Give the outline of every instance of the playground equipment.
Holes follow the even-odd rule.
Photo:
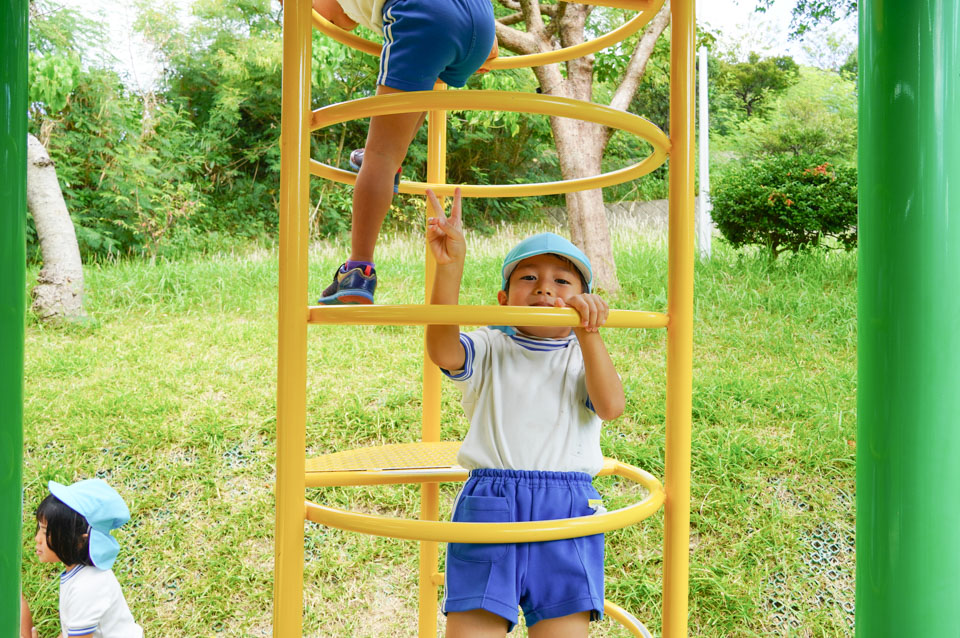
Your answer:
[[[954,636],[960,623],[959,545],[953,537],[958,526],[955,487],[960,481],[960,430],[955,423],[960,410],[960,334],[956,322],[960,312],[960,235],[954,191],[960,182],[960,92],[958,82],[960,7],[946,0],[863,0],[860,8],[860,260],[857,536],[857,634],[866,638],[894,636]],[[278,408],[278,548],[289,550],[277,557],[276,636],[299,636],[302,611],[302,564],[305,419],[306,280],[310,14],[309,0],[290,0],[285,17],[283,168],[281,206],[280,400]],[[27,67],[27,0],[0,2],[0,167],[0,404],[4,409],[0,432],[0,636],[16,635],[19,625],[21,469],[23,362]],[[690,334],[690,271],[674,280],[674,270],[692,259],[688,208],[692,194],[692,140],[684,123],[693,121],[690,91],[672,96],[671,172],[671,280],[668,334]],[[666,540],[666,560],[683,567],[666,573],[663,636],[686,634],[686,486],[688,432],[668,429],[665,512],[672,531]],[[673,24],[673,82],[689,79],[693,38],[692,4],[676,1]],[[668,424],[681,425],[689,413],[689,377],[671,378],[676,390],[668,407]],[[689,340],[672,340],[667,359],[673,374],[689,357]],[[436,395],[425,395],[425,414],[434,409]],[[434,163],[442,150],[430,147]],[[426,366],[425,377],[433,380],[435,372]]]
[[[24,319],[26,303],[24,285],[25,274],[26,180],[27,42],[27,0],[13,0],[0,5],[0,82],[0,414],[0,551],[0,635],[16,635],[19,630],[19,600],[20,592],[22,493]]]
[[[858,406],[856,622],[857,636],[954,636],[960,626],[960,546],[955,539],[960,522],[956,488],[960,483],[960,391],[960,207],[956,192],[960,184],[960,41],[960,5],[944,0],[898,0],[860,3],[859,215]]]
[[[308,0],[287,3],[284,21],[283,118],[281,138],[280,296],[278,386],[277,519],[275,566],[274,636],[286,638],[302,635],[304,519],[344,529],[420,541],[419,637],[436,635],[438,587],[444,582],[437,565],[437,542],[526,542],[575,537],[613,530],[643,520],[665,505],[663,635],[669,638],[685,637],[687,629],[693,250],[693,0],[677,0],[672,4],[671,133],[669,137],[645,119],[611,108],[553,96],[486,91],[420,92],[380,95],[309,111],[311,27],[367,53],[379,54],[379,46],[341,30],[311,11]],[[653,152],[634,165],[594,177],[544,184],[461,186],[464,197],[503,197],[568,192],[612,185],[647,174],[670,157],[669,299],[667,313],[611,311],[606,327],[666,328],[668,333],[665,485],[643,470],[607,458],[601,474],[617,474],[645,486],[649,495],[638,503],[613,512],[584,518],[504,524],[438,522],[438,482],[464,480],[468,473],[454,464],[459,443],[440,442],[440,371],[424,356],[422,442],[332,453],[315,459],[304,459],[307,324],[339,323],[408,325],[471,324],[575,326],[578,316],[572,310],[507,307],[375,306],[307,307],[307,173],[352,185],[356,175],[309,159],[309,131],[360,117],[398,113],[429,111],[427,183],[400,181],[400,192],[423,194],[428,186],[440,195],[451,195],[455,185],[445,184],[445,112],[457,109],[509,110],[585,119],[634,133],[652,144]],[[421,483],[420,520],[402,520],[356,513],[303,501],[306,486]],[[594,4],[637,10],[638,15],[610,34],[560,51],[495,60],[492,70],[564,61],[599,50],[640,30],[662,6],[662,0],[602,0]],[[641,621],[608,601],[605,611],[637,636],[650,636]],[[429,255],[426,264],[426,299],[433,283],[435,264]]]

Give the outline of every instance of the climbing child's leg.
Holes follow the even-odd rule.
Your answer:
[[[393,198],[393,178],[405,156],[409,146],[423,120],[423,112],[414,112],[371,117],[362,163],[357,178],[353,201],[351,244],[351,260],[372,262],[376,243],[382,224]],[[377,89],[377,95],[402,92],[380,84]]]
[[[377,280],[374,264],[374,251],[381,227],[393,198],[393,179],[424,116],[421,112],[377,116],[371,118],[363,160],[358,173],[354,194],[352,215],[351,248],[350,260],[336,270],[332,282],[323,292],[317,303],[323,305],[348,304],[373,304]],[[378,95],[400,91],[382,85],[378,87]]]

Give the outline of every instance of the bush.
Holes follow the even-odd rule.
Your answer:
[[[857,244],[857,184],[855,169],[835,166],[818,156],[802,155],[798,156],[776,156],[738,165],[730,169],[717,180],[711,190],[713,220],[725,238],[734,246],[757,245],[765,247],[774,260],[783,250],[797,252],[815,247],[842,247],[849,250]],[[835,240],[824,244],[826,237]]]
[[[842,165],[855,163],[857,150],[857,99],[855,83],[834,73],[804,68],[798,83],[770,102],[768,114],[762,118],[751,118],[739,124],[725,142],[741,157],[788,154],[801,155],[807,154],[827,157],[833,164]]]

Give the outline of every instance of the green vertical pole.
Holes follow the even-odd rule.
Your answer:
[[[858,408],[856,636],[866,638],[901,636],[960,636],[960,436],[960,4],[953,0],[864,0],[860,3],[859,212]]]
[[[23,375],[25,287],[26,153],[27,69],[27,0],[8,0],[0,3],[0,137],[0,636],[19,636],[21,550],[23,415]]]

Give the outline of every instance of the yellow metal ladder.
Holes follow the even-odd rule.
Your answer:
[[[273,636],[287,638],[302,636],[304,519],[348,530],[420,541],[419,637],[436,635],[438,588],[444,581],[437,568],[438,542],[524,542],[581,536],[619,528],[647,517],[665,507],[663,617],[664,638],[687,636],[687,614],[693,282],[693,196],[694,180],[693,97],[694,31],[693,0],[674,0],[672,6],[671,129],[669,138],[642,118],[597,105],[527,94],[475,91],[394,93],[310,111],[311,36],[314,25],[337,39],[369,53],[378,53],[377,45],[340,30],[311,11],[310,0],[287,0],[283,23],[283,88],[281,153],[276,521]],[[424,355],[422,442],[338,452],[306,460],[307,325],[332,323],[409,325],[444,324],[469,325],[576,325],[577,316],[573,310],[480,306],[308,306],[308,182],[310,173],[351,184],[355,175],[310,160],[309,132],[323,126],[370,115],[428,110],[429,114],[427,183],[401,182],[401,192],[422,193],[430,185],[439,195],[450,194],[454,186],[445,184],[445,130],[448,109],[514,110],[587,119],[633,132],[651,143],[654,153],[631,167],[592,178],[549,184],[462,187],[465,196],[511,196],[566,192],[611,185],[649,173],[670,156],[669,261],[667,313],[611,310],[606,327],[667,328],[666,456],[664,485],[643,470],[607,458],[601,474],[617,474],[642,484],[649,494],[644,500],[611,513],[579,519],[501,524],[438,522],[439,482],[464,480],[467,472],[454,463],[459,442],[440,442],[440,372]],[[349,512],[304,501],[307,486],[421,483],[421,511],[419,520],[404,520]],[[499,59],[493,69],[551,63],[590,53],[636,32],[657,12],[663,0],[602,0],[590,3],[639,10],[639,15],[611,34],[560,52]],[[604,610],[638,637],[648,635],[641,622],[609,601]],[[435,265],[428,255],[426,266],[426,299],[433,282]]]

